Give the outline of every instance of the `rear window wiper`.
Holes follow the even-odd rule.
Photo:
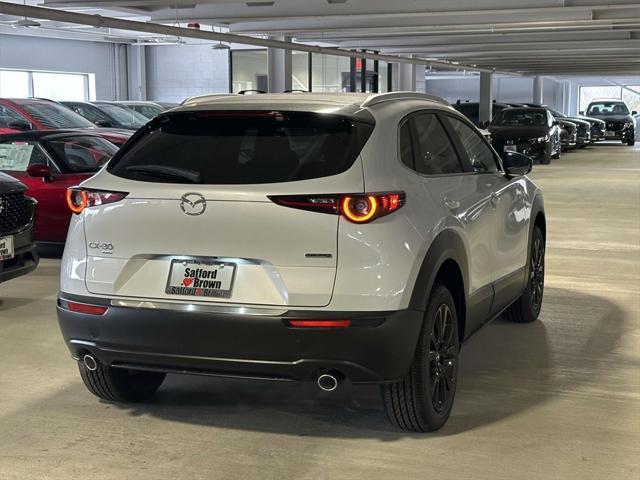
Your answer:
[[[153,165],[134,165],[126,167],[124,169],[130,172],[144,174],[152,176],[177,179],[186,180],[192,183],[201,183],[201,173],[191,170],[152,164]]]

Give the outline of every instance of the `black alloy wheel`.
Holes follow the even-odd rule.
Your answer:
[[[457,382],[459,343],[458,324],[456,306],[449,289],[442,285],[436,285],[431,294],[425,314],[423,326],[409,371],[404,378],[396,382],[382,385],[381,390],[384,407],[390,421],[401,430],[419,432],[426,432],[440,429],[446,422],[451,412],[454,401]]]
[[[539,226],[534,226],[531,242],[529,262],[528,266],[526,287],[522,295],[510,306],[503,312],[503,316],[506,320],[519,323],[527,323],[535,321],[538,317],[540,313],[542,305],[544,289],[545,261],[545,239]]]
[[[454,335],[455,331],[453,315],[448,305],[444,303],[437,308],[430,336],[430,346],[428,356],[429,367],[430,395],[433,408],[438,414],[446,410],[452,401],[455,390],[454,386],[457,367],[457,346],[458,338]]]
[[[533,244],[531,256],[531,263],[529,275],[529,290],[531,297],[532,306],[539,312],[542,302],[544,287],[544,266],[545,248],[543,239],[539,237],[536,237]]]

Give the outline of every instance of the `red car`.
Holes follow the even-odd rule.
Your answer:
[[[121,145],[133,133],[127,130],[108,128],[98,128],[92,123],[65,106],[55,101],[34,98],[12,99],[0,98],[0,134],[5,133],[38,130],[69,129],[89,129],[117,145]]]
[[[58,131],[31,131],[12,134],[0,135],[0,171],[15,177],[27,186],[29,196],[35,198],[38,202],[35,219],[34,240],[40,244],[64,244],[71,215],[66,202],[66,189],[77,184],[94,175],[116,152],[119,148],[104,138],[89,131]]]

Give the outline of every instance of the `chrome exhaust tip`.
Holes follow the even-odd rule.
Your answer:
[[[322,390],[326,392],[331,392],[336,390],[338,386],[339,382],[338,378],[335,375],[327,373],[328,374],[323,374],[318,377],[317,382],[318,387]]]
[[[86,369],[90,371],[94,371],[97,370],[98,364],[97,359],[96,361],[95,357],[90,354],[85,354],[83,357],[83,363]]]

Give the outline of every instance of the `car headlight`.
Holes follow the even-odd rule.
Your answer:
[[[543,143],[548,141],[549,140],[549,136],[547,134],[546,136],[535,138],[530,139],[529,142],[532,143]]]
[[[624,128],[631,128],[633,126],[633,122],[627,122],[624,124]]]

